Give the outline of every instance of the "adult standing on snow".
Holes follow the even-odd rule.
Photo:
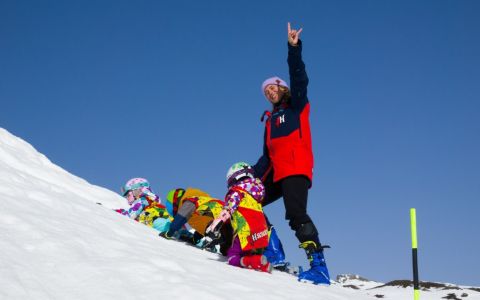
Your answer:
[[[283,197],[286,210],[286,217],[291,228],[300,242],[300,247],[305,249],[311,268],[307,271],[300,273],[299,278],[319,283],[330,284],[329,275],[317,230],[306,210],[307,206],[308,191],[311,186],[313,165],[313,155],[309,120],[310,104],[307,95],[307,86],[309,82],[302,57],[302,43],[299,37],[302,30],[292,29],[288,22],[288,63],[291,89],[287,83],[278,77],[273,77],[264,81],[262,85],[262,92],[273,105],[272,111],[266,111],[262,117],[262,122],[266,115],[263,154],[254,167],[256,176],[262,178],[266,189],[266,197],[263,203],[263,207]]]

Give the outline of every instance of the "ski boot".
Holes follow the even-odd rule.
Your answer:
[[[272,267],[265,256],[260,254],[256,255],[249,255],[243,256],[240,260],[241,267],[253,269],[264,272],[271,273],[272,269]]]
[[[263,253],[263,255],[267,257],[268,262],[276,269],[280,269],[287,266],[287,264],[285,261],[285,256],[282,244],[277,235],[274,227],[272,226],[270,230],[269,243],[267,247]]]
[[[323,248],[331,248],[328,246],[317,246],[315,242],[311,241],[307,241],[300,244],[299,247],[305,249],[311,268],[307,271],[302,271],[298,276],[298,281],[303,281],[303,280],[312,282],[315,284],[323,284],[330,285],[330,278],[323,253]]]

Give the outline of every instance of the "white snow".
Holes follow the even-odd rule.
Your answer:
[[[183,243],[165,240],[157,236],[156,231],[113,212],[112,208],[125,207],[125,201],[117,194],[101,187],[95,186],[69,173],[52,163],[29,144],[0,127],[0,299],[158,299],[175,297],[175,299],[240,299],[245,300],[266,299],[379,299],[374,295],[385,295],[384,299],[408,299],[414,296],[411,288],[386,287],[372,290],[368,288],[382,283],[359,283],[354,279],[328,286],[319,286],[297,282],[294,276],[276,271],[271,274],[231,267],[218,255],[187,246]],[[470,290],[460,291],[438,291],[422,292],[421,299],[440,299],[449,293],[456,292],[458,298],[464,292],[468,293],[468,300],[480,299],[480,293]],[[367,284],[358,290],[343,286],[349,284]]]

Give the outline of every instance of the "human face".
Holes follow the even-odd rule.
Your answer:
[[[130,205],[137,199],[141,196],[142,192],[141,189],[133,189],[135,190],[131,190],[127,191],[124,197],[125,197]]]
[[[135,196],[133,195],[133,191],[131,190],[129,191],[127,191],[124,196],[127,200],[128,204],[131,205],[135,200]]]
[[[279,102],[283,95],[283,93],[280,88],[279,85],[275,84],[270,84],[266,86],[264,92],[266,97],[272,104],[276,104]]]

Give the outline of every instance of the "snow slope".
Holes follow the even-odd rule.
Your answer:
[[[409,299],[413,293],[410,288],[387,287],[371,290],[363,288],[356,289],[349,287],[346,281],[327,287],[297,282],[293,276],[278,272],[268,274],[228,266],[223,259],[217,255],[158,237],[154,230],[113,212],[111,208],[126,207],[123,198],[107,189],[92,185],[55,165],[26,142],[0,127],[0,299],[158,299],[166,297],[178,299],[333,299],[376,299],[380,293],[387,299]],[[436,291],[422,293],[422,299],[440,299],[447,293]],[[480,299],[480,292],[469,290],[468,300]]]

